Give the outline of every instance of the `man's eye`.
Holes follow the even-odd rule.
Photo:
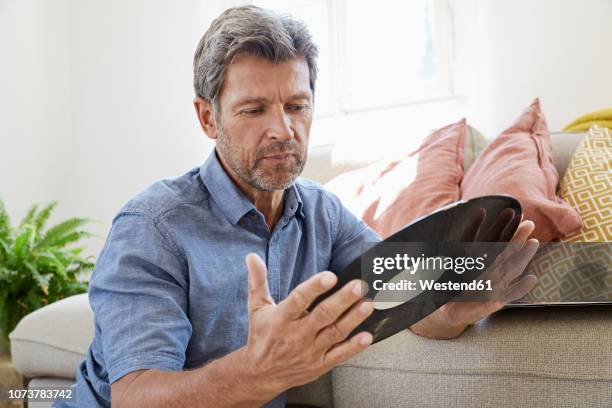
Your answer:
[[[263,112],[263,109],[261,108],[253,108],[249,109],[246,109],[242,111],[242,113],[247,115],[252,116],[259,114]]]
[[[308,109],[308,105],[304,104],[297,104],[293,105],[289,105],[288,107],[288,110],[296,112],[300,112],[305,110]]]

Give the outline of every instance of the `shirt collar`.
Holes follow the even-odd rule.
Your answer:
[[[217,156],[216,149],[213,150],[205,162],[200,168],[200,177],[207,188],[211,196],[230,223],[234,225],[246,214],[253,211],[257,211],[253,204],[239,189],[223,168]],[[284,210],[282,215],[289,217],[297,214],[301,217],[305,217],[302,208],[303,204],[299,193],[295,183],[285,190]]]

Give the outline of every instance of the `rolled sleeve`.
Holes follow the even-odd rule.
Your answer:
[[[192,328],[188,315],[188,279],[186,263],[175,246],[161,216],[154,218],[144,213],[133,211],[119,214],[114,221],[105,246],[99,257],[90,283],[89,298],[95,317],[96,328],[102,349],[110,384],[131,372],[140,369],[180,370],[184,367],[186,349],[192,334]]]

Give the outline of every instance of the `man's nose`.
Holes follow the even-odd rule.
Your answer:
[[[294,132],[290,115],[282,108],[272,109],[269,126],[267,130],[267,136],[282,142],[289,141],[294,138]]]

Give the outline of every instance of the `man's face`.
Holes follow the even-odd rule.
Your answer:
[[[217,125],[217,150],[222,159],[241,181],[257,189],[265,191],[281,190],[290,186],[303,169],[307,156],[308,137],[312,120],[312,95],[309,84],[309,72],[307,63],[303,58],[274,63],[265,59],[248,55],[241,55],[227,69],[224,85],[219,95],[219,111],[216,117]]]

